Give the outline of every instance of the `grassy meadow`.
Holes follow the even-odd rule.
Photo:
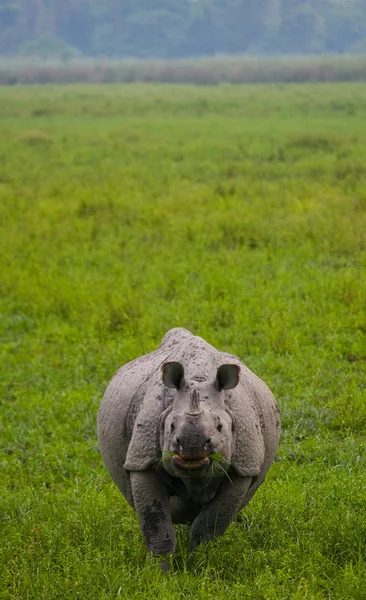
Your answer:
[[[106,85],[4,87],[0,88],[0,320],[1,350],[0,407],[0,599],[153,599],[360,600],[366,599],[366,387],[366,84],[337,84],[220,86]],[[182,325],[221,349],[237,354],[270,386],[280,405],[283,428],[278,456],[261,488],[221,539],[196,551],[193,562],[188,562],[186,528],[178,528],[179,550],[167,575],[147,556],[135,515],[110,479],[98,452],[95,425],[97,409],[109,379],[121,364],[155,348],[168,328]]]

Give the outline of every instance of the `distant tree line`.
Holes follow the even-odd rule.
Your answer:
[[[366,0],[0,0],[0,55],[20,55],[65,58],[80,56],[180,58],[218,54],[289,54],[366,53]]]

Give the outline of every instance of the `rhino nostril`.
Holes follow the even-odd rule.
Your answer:
[[[176,440],[177,444],[180,444],[181,442],[180,438],[177,437]]]
[[[207,438],[205,444],[204,448],[205,452],[210,453],[208,452],[212,451],[211,438]]]

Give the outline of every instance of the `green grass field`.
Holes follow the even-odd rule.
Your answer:
[[[157,599],[356,600],[366,599],[366,459],[365,444],[366,422],[366,275],[366,84],[313,85],[185,87],[150,85],[113,86],[19,87],[0,89],[0,265],[1,389],[0,599]],[[95,433],[96,412],[109,379],[121,364],[155,348],[168,328],[182,325],[220,348],[237,354],[272,388],[281,408],[283,430],[278,457],[261,489],[220,540],[199,550],[188,564],[187,530],[178,528],[179,550],[168,575],[148,558],[136,518],[102,466]]]

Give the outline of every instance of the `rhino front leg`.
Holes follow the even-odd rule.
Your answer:
[[[233,481],[225,480],[217,494],[208,504],[204,505],[201,511],[193,523],[190,532],[190,550],[193,551],[201,542],[209,542],[222,535],[240,510],[253,495],[249,492],[253,479],[252,477],[236,477],[231,480]]]
[[[130,477],[134,506],[138,517],[141,530],[148,548],[155,557],[174,553],[176,546],[176,535],[169,510],[169,496],[168,491],[164,483],[154,471],[146,471],[142,472],[131,472]]]

